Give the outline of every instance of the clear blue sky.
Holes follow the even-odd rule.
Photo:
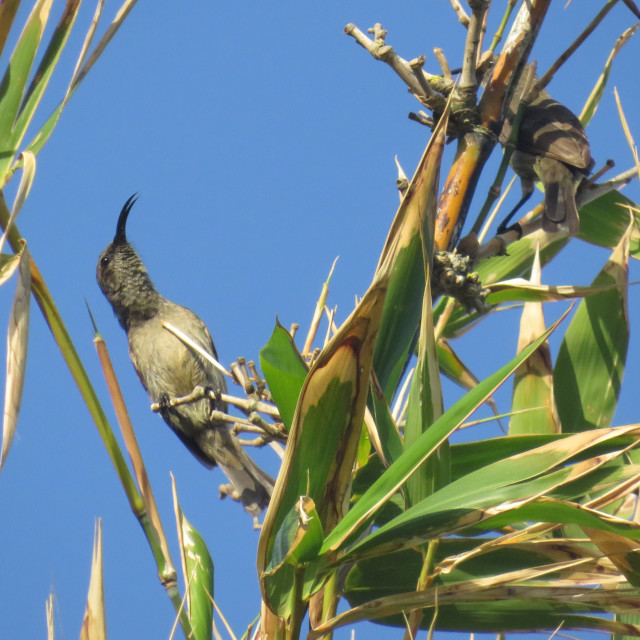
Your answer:
[[[141,0],[69,105],[52,139],[39,156],[35,182],[18,224],[49,286],[115,429],[116,424],[95,354],[85,299],[89,302],[112,355],[177,562],[169,472],[174,472],[184,513],[206,538],[216,565],[216,600],[239,636],[258,611],[255,553],[257,538],[248,516],[236,504],[216,499],[222,475],[198,464],[158,417],[150,413],[148,400],[129,362],[125,337],[95,282],[96,258],[113,236],[118,211],[133,192],[141,194],[130,218],[128,235],[141,254],[160,292],[194,310],[207,322],[224,364],[241,355],[255,359],[270,335],[277,314],[285,326],[297,321],[306,331],[320,287],[335,257],[340,255],[329,300],[343,320],[368,285],[398,202],[393,158],[396,153],[410,176],[427,141],[427,130],[406,118],[420,106],[390,69],[376,61],[341,30],[351,21],[364,30],[380,21],[389,32],[388,41],[408,60],[425,52],[429,71],[437,69],[431,49],[440,45],[456,67],[464,34],[447,0],[396,3],[376,1],[312,2],[163,3]],[[106,603],[111,638],[167,638],[175,614],[158,581],[149,547],[127,503],[95,428],[35,303],[32,313],[27,379],[17,436],[7,464],[0,477],[0,634],[1,638],[45,638],[45,601],[51,588],[55,591],[58,632],[61,638],[77,637],[85,607],[95,517],[103,517]],[[612,88],[617,85],[632,131],[640,141],[639,43],[636,37],[618,57],[602,104],[588,131],[598,167],[610,156],[621,170],[632,165],[616,113]],[[615,40],[634,20],[621,2],[591,40],[549,87],[551,94],[579,113]],[[516,348],[519,314],[515,311],[486,322],[479,341],[463,340],[458,349],[480,378],[494,371]],[[534,55],[543,71],[580,31],[601,3],[554,3]],[[557,284],[588,284],[606,259],[607,252],[587,251],[576,240],[561,264],[542,273],[544,281]],[[41,112],[43,116],[59,101],[95,6],[87,1]],[[632,335],[627,373],[616,424],[637,421],[638,339]],[[0,289],[0,331],[5,331],[13,284]],[[260,463],[275,473],[276,457],[268,449],[254,454]],[[640,311],[636,288],[630,290],[631,319]],[[638,182],[624,192],[640,202]],[[473,204],[476,212],[486,192],[486,183]],[[376,632],[374,637],[397,637],[398,631]],[[559,305],[547,309],[548,320],[561,312]],[[635,263],[630,280],[639,280]]]

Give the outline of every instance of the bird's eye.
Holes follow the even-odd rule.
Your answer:
[[[101,260],[101,264],[104,266],[106,266],[110,263],[110,259],[109,256],[103,256]]]

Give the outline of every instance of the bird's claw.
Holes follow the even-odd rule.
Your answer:
[[[523,230],[521,225],[519,222],[509,226],[504,225],[504,223],[499,226],[497,230],[497,235],[502,235],[507,233],[513,231],[517,233],[517,240],[521,239],[523,235]]]

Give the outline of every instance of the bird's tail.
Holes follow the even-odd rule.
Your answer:
[[[561,183],[555,182],[545,185],[545,208],[543,216],[542,228],[546,231],[552,233],[558,231],[561,225],[567,228],[571,237],[577,234],[580,226],[575,197],[574,185],[570,182],[565,182]]]
[[[233,464],[218,461],[218,464],[229,480],[230,484],[220,486],[221,497],[228,495],[242,504],[247,512],[256,518],[268,505],[275,483],[274,479],[255,464],[239,444],[235,452]]]

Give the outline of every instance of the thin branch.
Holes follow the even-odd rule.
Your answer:
[[[305,357],[309,355],[313,342],[316,336],[320,321],[322,317],[329,291],[329,286],[338,258],[336,257],[332,265],[328,276],[325,282],[323,283],[320,295],[315,307],[314,312],[307,337],[302,352],[302,356]]]
[[[501,22],[495,34],[489,49],[489,52],[493,53],[499,43],[502,39],[505,30],[508,23],[509,19],[517,0],[508,0],[507,6]]]
[[[470,0],[469,3],[472,9],[472,14],[468,29],[464,52],[462,72],[460,82],[460,88],[467,91],[471,90],[475,91],[477,86],[476,65],[479,57],[478,54],[484,25],[485,17],[490,5],[489,0]]]
[[[529,98],[534,98],[538,94],[540,90],[547,86],[557,71],[569,58],[595,29],[614,6],[618,0],[609,0],[589,24],[570,46],[565,50],[538,81],[534,86],[529,95]]]
[[[262,412],[273,417],[279,418],[277,411],[274,407],[258,401],[247,400],[219,393],[201,386],[196,386],[192,392],[184,396],[171,398],[162,403],[151,403],[152,412],[158,412],[167,407],[171,408],[196,402],[206,397],[216,401],[220,400],[250,411],[249,420],[230,415],[220,410],[211,411],[211,419],[249,428],[254,432],[260,432],[269,439],[275,439],[285,441],[287,437],[283,429],[278,426],[266,422],[258,412]]]
[[[640,10],[637,5],[632,1],[634,0],[623,0],[624,4],[633,12],[636,17],[640,18]]]
[[[258,411],[274,418],[280,421],[280,415],[276,407],[269,404],[253,398],[239,398],[222,392],[219,396],[221,400],[238,408],[245,412],[249,413],[254,411]]]
[[[623,186],[627,184],[635,177],[640,175],[637,169],[634,167],[623,172],[608,181],[596,184],[590,184],[585,181],[579,186],[576,195],[576,203],[579,208],[601,196],[611,191],[618,190]]]
[[[435,96],[436,94],[428,83],[423,69],[426,59],[424,55],[422,55],[408,62],[408,64],[412,71],[422,90],[422,94],[425,96]]]
[[[462,6],[459,0],[449,0],[457,16],[459,21],[465,28],[469,27],[470,20],[469,17]]]
[[[411,112],[407,115],[409,119],[429,128],[433,128],[435,125],[434,120],[430,117],[423,111],[419,111],[418,113]]]
[[[380,23],[375,24],[372,30],[374,38],[370,38],[355,25],[351,23],[343,28],[346,34],[351,36],[375,58],[388,64],[401,78],[409,88],[412,93],[422,102],[431,108],[444,109],[445,99],[426,83],[426,91],[408,62],[396,54],[392,47],[385,43],[386,32]]]
[[[452,81],[453,79],[452,73],[449,65],[445,55],[442,48],[436,46],[433,50],[437,60],[441,68],[443,73],[443,77],[448,81]]]

